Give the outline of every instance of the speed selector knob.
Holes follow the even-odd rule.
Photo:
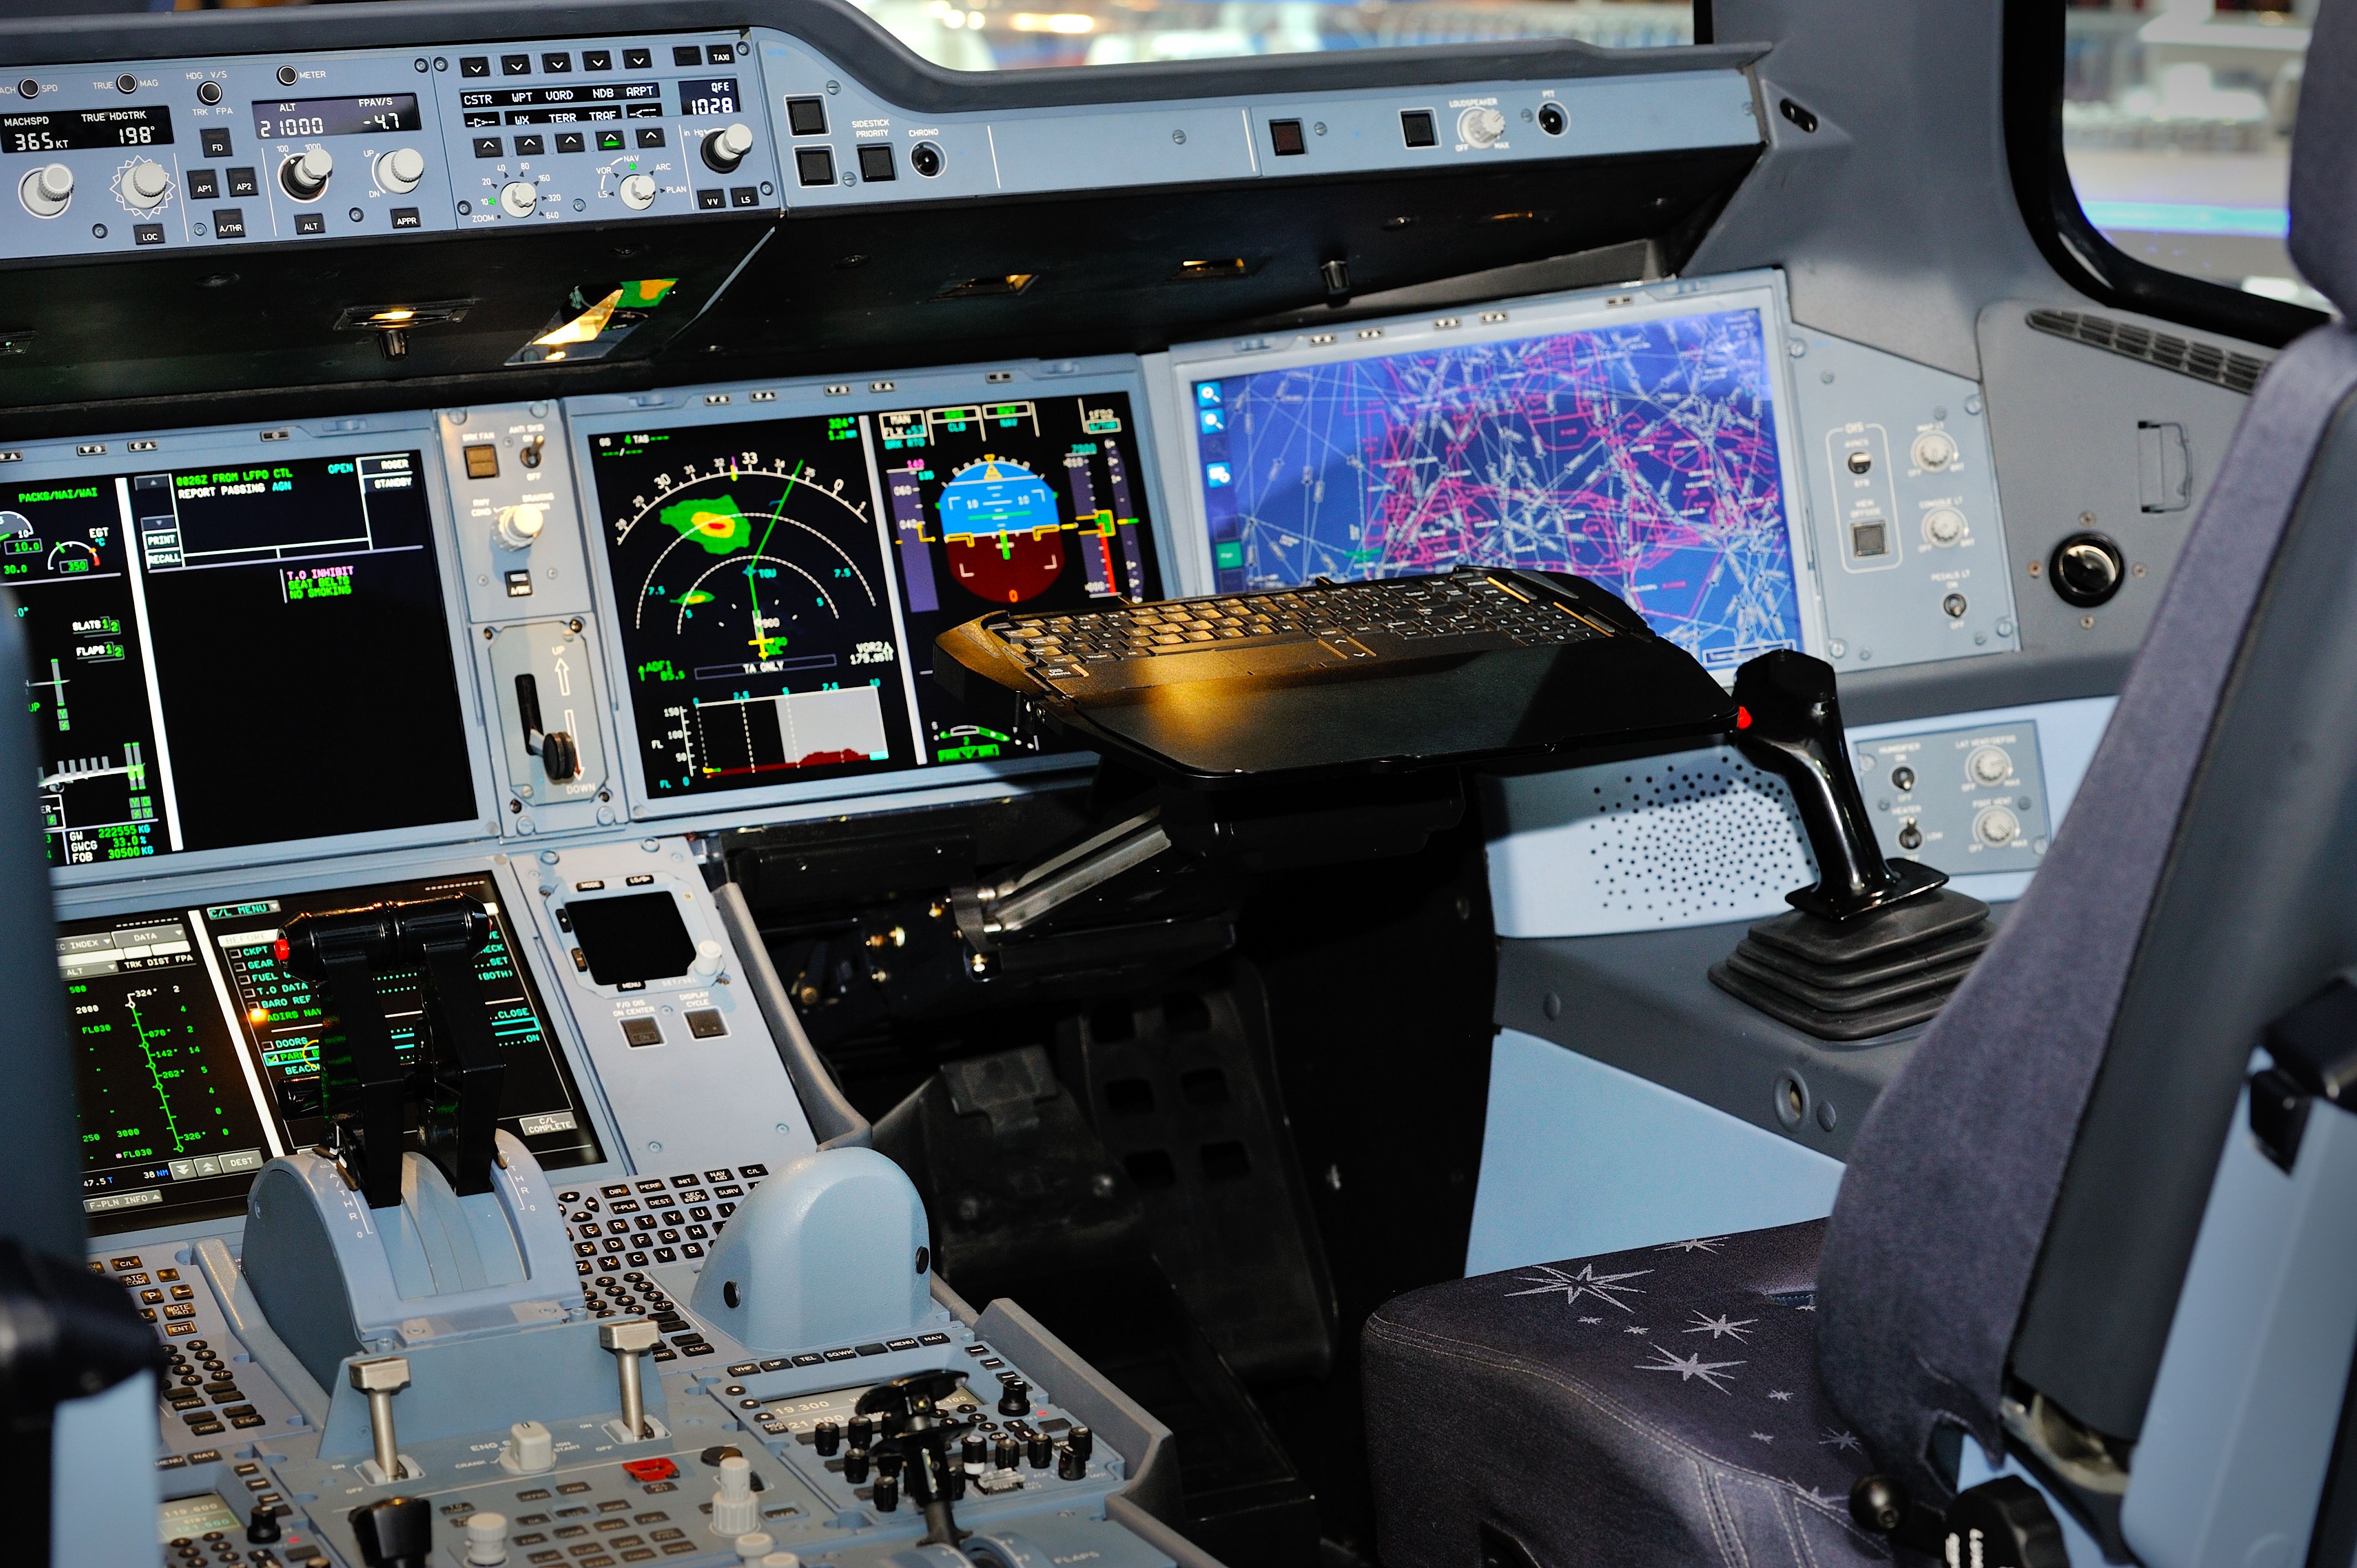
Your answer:
[[[1458,126],[1460,140],[1478,147],[1490,147],[1501,138],[1506,129],[1506,122],[1502,113],[1494,107],[1475,106],[1466,109],[1459,116]]]
[[[734,171],[752,149],[755,138],[748,127],[741,124],[736,124],[705,136],[702,146],[702,160],[716,172],[726,174]]]
[[[499,204],[502,211],[511,218],[522,219],[533,216],[538,208],[539,193],[536,186],[530,182],[517,181],[503,187],[499,198]]]
[[[164,200],[171,189],[170,176],[161,166],[150,160],[140,160],[130,166],[122,177],[120,189],[125,204],[135,210],[152,209]]]
[[[404,147],[381,155],[375,162],[375,176],[380,186],[391,193],[405,194],[415,189],[422,180],[425,166],[424,158],[415,149]]]
[[[625,205],[635,210],[642,210],[652,205],[657,194],[656,183],[651,176],[641,173],[627,176],[619,183],[619,193]]]
[[[51,163],[27,173],[20,184],[20,199],[27,209],[38,218],[53,218],[64,212],[70,203],[74,187],[73,171],[63,163]]]
[[[502,548],[513,551],[528,550],[541,534],[545,525],[544,509],[538,504],[523,503],[499,509],[493,532],[495,542]]]
[[[285,161],[281,167],[281,183],[289,195],[298,200],[307,201],[316,199],[326,191],[334,166],[332,155],[324,148],[312,148]]]

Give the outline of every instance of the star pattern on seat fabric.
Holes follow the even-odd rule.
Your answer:
[[[1652,1270],[1638,1270],[1598,1276],[1590,1263],[1575,1275],[1553,1265],[1540,1265],[1536,1275],[1523,1274],[1515,1276],[1518,1283],[1533,1285],[1532,1289],[1506,1293],[1508,1298],[1563,1293],[1566,1306],[1577,1305],[1582,1298],[1590,1297],[1627,1312],[1633,1309],[1620,1295],[1643,1294],[1642,1288],[1619,1283],[1652,1273]]]
[[[1826,1435],[1819,1440],[1820,1445],[1831,1447],[1842,1453],[1863,1453],[1862,1444],[1855,1434],[1847,1431],[1828,1428]]]
[[[1658,1252],[1678,1251],[1690,1253],[1696,1251],[1715,1253],[1721,1250],[1727,1239],[1724,1235],[1712,1237],[1691,1239],[1656,1247],[1652,1250]]]
[[[1656,1362],[1640,1362],[1635,1369],[1662,1372],[1677,1372],[1682,1384],[1698,1378],[1718,1391],[1727,1393],[1735,1380],[1730,1369],[1747,1364],[1739,1360],[1704,1362],[1699,1352],[1682,1358],[1658,1346],[1651,1346],[1652,1352],[1662,1359]]]
[[[1750,1330],[1758,1319],[1731,1320],[1731,1314],[1722,1313],[1714,1318],[1696,1311],[1695,1323],[1684,1329],[1685,1333],[1709,1333],[1714,1342],[1722,1337],[1732,1337],[1741,1344],[1749,1338]]]
[[[1794,1397],[1792,1391],[1776,1390],[1769,1391],[1767,1398],[1772,1402],[1790,1402]]]

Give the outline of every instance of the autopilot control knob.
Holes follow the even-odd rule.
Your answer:
[[[121,194],[126,206],[137,210],[149,210],[162,203],[171,190],[171,177],[163,166],[151,160],[143,159],[134,163],[124,174],[120,182]]]
[[[1008,1379],[1004,1384],[1002,1396],[997,1404],[998,1412],[1007,1415],[1028,1415],[1030,1408],[1030,1387],[1023,1379]]]
[[[74,187],[74,173],[66,164],[54,162],[36,168],[25,176],[19,187],[21,204],[37,218],[48,219],[61,215],[70,204]]]
[[[619,182],[619,194],[624,204],[634,210],[642,210],[651,206],[656,199],[657,186],[652,177],[642,173],[628,175]]]
[[[250,1544],[260,1545],[274,1543],[283,1539],[275,1508],[271,1504],[258,1503],[252,1509],[244,1537]]]
[[[383,189],[395,194],[405,194],[415,189],[422,180],[425,168],[425,159],[415,149],[404,147],[382,154],[375,160],[374,170],[377,182]]]
[[[702,145],[702,159],[715,172],[725,174],[735,171],[753,148],[754,137],[748,127],[741,124],[734,124],[705,136]]]
[[[493,531],[494,540],[502,548],[512,551],[528,550],[541,534],[545,525],[545,509],[539,504],[520,503],[499,509]]]
[[[1459,114],[1458,124],[1459,140],[1474,146],[1486,148],[1494,145],[1504,135],[1506,121],[1502,113],[1495,107],[1477,106],[1468,108]]]
[[[393,1496],[355,1509],[347,1517],[364,1563],[370,1568],[424,1568],[432,1547],[433,1509],[426,1498]]]
[[[298,201],[315,200],[326,191],[335,166],[332,154],[324,148],[314,147],[285,160],[280,168],[280,182],[289,195]]]
[[[505,186],[500,193],[499,203],[501,211],[511,218],[522,219],[533,217],[538,209],[539,193],[537,186],[529,181],[513,181]]]

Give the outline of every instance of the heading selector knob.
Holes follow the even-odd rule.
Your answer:
[[[735,124],[705,136],[702,145],[702,160],[715,172],[726,174],[735,170],[752,149],[755,138],[748,127],[741,124]]]
[[[1477,106],[1465,109],[1458,120],[1458,139],[1477,147],[1488,147],[1498,142],[1504,134],[1506,124],[1503,114],[1494,107]]]
[[[619,182],[619,193],[625,205],[635,210],[642,210],[652,205],[657,194],[657,184],[651,176],[639,172],[626,177]]]
[[[539,191],[534,184],[523,181],[514,181],[501,188],[498,204],[506,215],[518,219],[530,218],[535,214],[539,202]]]
[[[374,166],[377,181],[385,190],[397,194],[405,194],[413,190],[421,183],[425,166],[424,158],[415,149],[404,147],[379,156]]]
[[[316,199],[326,191],[334,166],[332,155],[324,148],[312,148],[285,161],[281,167],[280,176],[282,186],[296,200],[307,201]]]
[[[147,210],[158,206],[171,190],[170,176],[161,166],[150,160],[144,159],[133,164],[124,174],[120,182],[121,196],[127,206],[136,210]]]
[[[513,551],[528,550],[540,535],[545,525],[544,509],[538,504],[523,503],[499,509],[493,532],[495,542],[503,548]]]
[[[27,209],[38,218],[53,218],[64,212],[70,203],[74,186],[73,171],[63,163],[51,163],[37,168],[26,175],[20,184],[20,199]]]

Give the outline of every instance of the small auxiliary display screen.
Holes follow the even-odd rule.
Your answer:
[[[475,816],[477,800],[420,453],[396,450],[354,456],[265,461],[0,486],[0,585],[11,589],[28,645],[27,696],[39,750],[38,787],[52,865],[67,865],[450,822]]]
[[[564,913],[593,980],[599,984],[626,987],[685,974],[695,958],[695,947],[671,893],[654,892],[574,899],[564,905]]]
[[[0,114],[0,149],[11,154],[38,154],[59,151],[129,148],[171,145],[174,139],[168,109],[159,104],[83,110],[52,110]]]
[[[730,115],[740,113],[737,80],[734,78],[698,78],[681,81],[678,84],[681,114],[692,117]]]
[[[412,131],[422,128],[418,96],[406,93],[257,102],[253,105],[256,134],[262,139],[284,139]]]
[[[493,935],[475,964],[481,994],[507,1063],[499,1121],[551,1169],[596,1163],[603,1156],[535,986],[514,953],[512,928],[488,875],[461,875],[70,921],[59,925],[59,961],[76,1049],[85,1209],[92,1230],[104,1233],[238,1213],[253,1176],[268,1158],[323,1141],[328,1127],[316,1112],[321,1049],[340,1038],[341,1024],[325,993],[287,968],[281,930],[294,916],[449,897],[475,897],[492,913]],[[413,1064],[422,1038],[423,1000],[415,973],[393,973],[381,985],[395,1049]]]
[[[1129,399],[1107,392],[591,435],[587,446],[647,790],[657,799],[1019,756],[1040,750],[1040,740],[978,725],[931,676],[937,634],[996,607],[1062,608],[1161,595]]]
[[[1748,306],[1620,321],[1538,335],[1466,341],[1434,334],[1398,352],[1372,352],[1361,342],[1283,367],[1189,381],[1200,489],[1220,591],[1416,575],[1468,564],[1571,571],[1607,585],[1708,667],[1727,670],[1768,649],[1801,647],[1803,618],[1780,456],[1775,387],[1761,311]]]

